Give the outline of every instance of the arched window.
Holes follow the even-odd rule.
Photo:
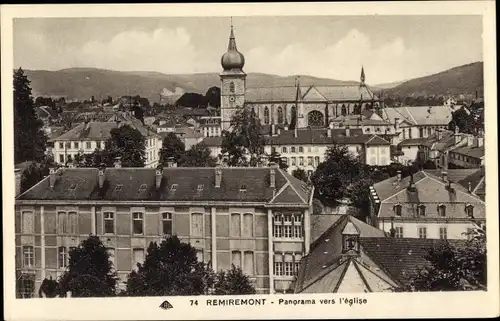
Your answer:
[[[394,207],[394,211],[396,216],[401,216],[402,212],[402,205],[400,204],[396,204]]]
[[[361,106],[357,104],[355,104],[354,109],[354,114],[361,114]]]
[[[283,111],[282,107],[278,107],[277,112],[277,118],[278,124],[283,124],[284,120],[283,115]]]
[[[341,108],[341,114],[342,116],[346,116],[347,114],[347,109],[345,105],[343,104]]]
[[[230,82],[229,86],[230,92],[234,92],[235,91],[235,87],[234,82]]]
[[[426,214],[426,209],[425,205],[421,204],[418,207],[418,215],[421,216],[425,216]]]
[[[267,125],[269,124],[269,108],[267,107],[265,107],[264,112],[264,124]]]
[[[315,127],[324,127],[324,117],[322,113],[318,111],[311,111],[308,115],[308,126]]]
[[[474,207],[472,205],[468,204],[467,204],[465,208],[465,212],[466,212],[468,218],[474,218]]]
[[[438,212],[440,217],[445,217],[446,215],[446,206],[442,204],[441,203],[438,207]]]

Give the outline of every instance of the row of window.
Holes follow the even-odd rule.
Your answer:
[[[462,161],[473,164],[480,165],[481,163],[481,159],[476,158],[463,155],[455,153],[450,153],[450,157],[457,160]]]
[[[305,161],[304,163],[305,158],[301,156],[302,157],[298,157],[298,163],[296,157],[290,157],[290,163],[288,158],[286,157],[282,157],[283,162],[288,165],[295,166],[305,166]],[[320,161],[320,157],[317,156],[313,158],[314,157],[309,156],[308,158],[307,156],[307,166],[312,166],[316,167],[319,165]]]
[[[274,262],[274,270],[273,272],[275,276],[296,276],[299,270],[300,264],[299,262]]]
[[[469,204],[468,203],[465,207],[465,213],[469,218],[473,218],[474,216],[474,206]],[[426,206],[423,204],[419,204],[417,207],[417,215],[422,217],[426,216],[427,212],[426,211]],[[446,217],[446,206],[443,204],[441,204],[437,206],[438,215],[441,217]],[[402,205],[397,203],[394,207],[394,211],[396,216],[401,216],[402,214]]]
[[[281,153],[304,153],[304,150],[307,150],[308,153],[315,152],[315,153],[319,152],[319,147],[317,146],[310,146],[306,147],[300,146],[296,147],[294,146],[288,147],[285,146],[281,147]],[[271,152],[274,153],[278,152],[276,147],[271,147]]]
[[[448,232],[447,227],[440,227],[439,230],[439,239],[443,240],[447,240],[448,238]],[[428,235],[427,232],[427,228],[425,227],[418,227],[418,237],[424,239],[426,239]],[[403,238],[405,237],[403,227],[399,226],[394,228],[396,238]],[[471,228],[467,228],[467,236],[469,240],[470,238],[469,234],[472,230]]]
[[[286,214],[282,215],[278,214],[279,215],[274,215],[273,222],[273,237],[278,238],[303,238],[302,214]]]
[[[59,142],[59,149],[71,149],[72,143],[70,142],[65,142],[67,143],[62,142]],[[87,149],[92,149],[92,143],[91,141],[87,141],[86,143],[85,141],[85,145],[82,142],[82,148],[84,145],[86,150]],[[73,149],[79,149],[80,147],[80,142],[73,142]],[[96,141],[96,147],[97,149],[101,149],[102,144],[100,141]]]

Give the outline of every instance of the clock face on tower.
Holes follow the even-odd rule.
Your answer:
[[[229,99],[230,102],[234,102],[235,101],[235,97],[234,96],[230,96]]]

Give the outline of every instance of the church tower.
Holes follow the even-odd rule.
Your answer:
[[[244,107],[245,100],[246,80],[246,75],[243,71],[243,67],[245,62],[244,56],[237,50],[232,21],[229,42],[227,51],[221,58],[221,63],[223,70],[220,75],[221,83],[221,122],[222,130],[228,130],[229,128],[232,117],[237,111],[239,109]]]

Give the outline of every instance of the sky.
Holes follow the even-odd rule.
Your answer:
[[[244,54],[246,62],[244,69],[246,73],[259,72],[284,76],[301,74],[343,80],[359,80],[361,65],[365,68],[366,82],[373,85],[405,80],[435,73],[457,66],[483,60],[482,27],[482,16],[375,16],[330,16],[234,17],[233,22],[238,50]],[[14,66],[26,69],[51,70],[78,67],[91,67],[122,71],[154,71],[170,74],[189,74],[221,71],[220,58],[227,48],[231,20],[227,17],[182,17],[142,18],[19,18],[14,20]]]

